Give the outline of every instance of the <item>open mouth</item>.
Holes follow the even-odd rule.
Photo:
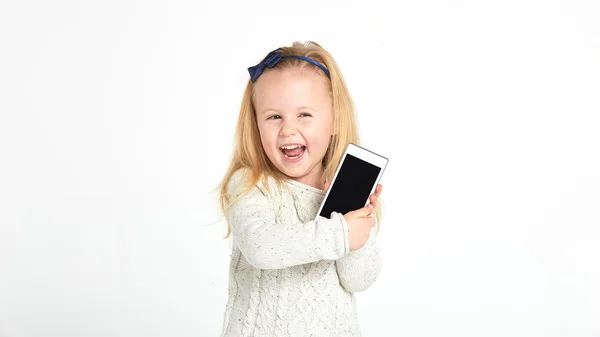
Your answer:
[[[299,145],[289,145],[280,147],[280,149],[285,157],[289,159],[297,159],[301,157],[304,153],[306,148],[306,146],[297,144]]]

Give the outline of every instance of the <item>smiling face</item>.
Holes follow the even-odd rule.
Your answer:
[[[330,143],[333,127],[333,110],[327,80],[312,70],[288,69],[281,70],[276,69],[263,73],[257,81],[253,101],[256,113],[257,122],[263,148],[271,163],[284,174],[294,180],[318,188],[322,188],[324,184],[321,180],[322,168],[322,161]]]

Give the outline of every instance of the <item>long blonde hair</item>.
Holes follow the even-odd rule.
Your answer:
[[[220,191],[219,201],[222,211],[226,218],[227,209],[238,199],[246,193],[261,179],[274,178],[278,186],[282,186],[286,177],[271,163],[263,149],[257,123],[256,115],[252,99],[255,92],[255,84],[249,79],[246,86],[242,100],[236,130],[233,156],[226,173],[217,187]],[[308,57],[324,65],[330,73],[329,92],[333,107],[333,118],[334,132],[322,162],[323,168],[322,182],[331,181],[349,142],[360,145],[358,131],[355,119],[355,107],[338,66],[331,54],[317,43],[312,41],[308,41],[304,43],[294,41],[291,47],[283,47],[280,51],[282,56],[294,55]],[[236,200],[229,200],[227,188],[234,173],[240,169],[244,169],[251,174]],[[325,79],[329,80],[323,71],[310,62],[294,58],[284,58],[271,69],[313,69]],[[381,205],[380,200],[374,212],[379,222],[381,218]],[[232,233],[228,220],[226,238]],[[266,68],[263,73],[271,70]]]

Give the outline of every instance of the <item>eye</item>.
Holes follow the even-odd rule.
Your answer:
[[[269,120],[279,119],[282,118],[278,115],[273,115],[271,116],[270,116],[266,119]]]
[[[309,117],[312,115],[308,113],[300,113],[299,116],[302,117],[307,116],[305,117]]]

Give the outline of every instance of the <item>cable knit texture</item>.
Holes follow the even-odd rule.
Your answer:
[[[222,337],[282,337],[286,336],[355,337],[362,336],[357,319],[354,293],[367,289],[376,279],[380,270],[380,255],[374,228],[367,242],[361,249],[349,252],[347,224],[342,214],[333,212],[329,219],[314,220],[325,193],[321,190],[289,179],[283,189],[278,189],[273,179],[268,179],[269,190],[260,182],[230,208],[227,215],[232,230],[233,246],[229,271],[228,300],[224,316]],[[240,193],[246,176],[241,169],[235,173],[228,187],[229,198],[236,198]]]

